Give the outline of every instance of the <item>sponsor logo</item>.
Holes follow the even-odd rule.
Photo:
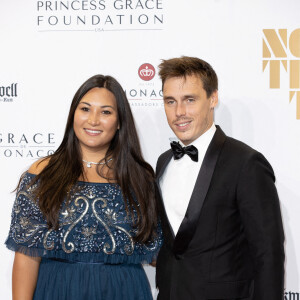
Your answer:
[[[129,101],[131,106],[156,107],[163,106],[163,101],[162,103],[163,96],[161,88],[161,84],[160,80],[156,75],[156,71],[153,65],[149,63],[144,63],[137,68],[136,76],[136,80],[134,80],[138,83],[136,86],[132,86],[126,89],[125,92]]]
[[[151,64],[147,63],[146,63],[142,65],[141,65],[139,69],[138,70],[138,74],[141,79],[145,81],[149,81],[153,79],[155,75],[155,69]]]
[[[18,89],[18,85],[17,83],[13,83],[7,86],[0,86],[0,102],[13,102],[14,98],[15,98],[18,96],[18,92],[17,87]]]
[[[146,30],[163,30],[164,20],[163,0],[87,0],[55,1],[41,0],[36,2],[36,24],[39,31],[92,31],[99,32],[103,31]]]
[[[284,300],[300,300],[300,294],[296,292],[294,292],[288,291],[290,292],[285,292],[284,296]]]
[[[280,85],[282,76],[288,76],[289,86],[289,102],[296,100],[296,119],[300,119],[300,28],[298,28],[289,33],[287,29],[263,29],[263,71],[266,71],[268,66],[270,72],[269,85],[271,89],[281,89]]]
[[[0,157],[13,158],[40,158],[49,155],[53,154],[56,147],[55,142],[55,137],[54,133],[37,132],[29,134],[28,133],[24,133],[0,132]]]

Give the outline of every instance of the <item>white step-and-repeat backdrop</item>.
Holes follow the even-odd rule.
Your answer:
[[[276,173],[286,236],[286,283],[285,300],[300,299],[299,277],[300,257],[300,98],[300,1],[248,0],[239,1],[231,0],[83,0],[40,1],[1,0],[0,7],[0,201],[0,299],[11,299],[11,274],[13,255],[3,244],[7,236],[14,197],[13,191],[21,174],[33,161],[54,151],[61,141],[71,100],[78,87],[88,78],[96,74],[108,74],[117,78],[125,89],[135,117],[145,158],[155,167],[158,155],[169,147],[169,138],[173,136],[167,124],[164,114],[160,81],[157,67],[161,59],[186,55],[199,57],[211,63],[218,75],[220,100],[215,115],[215,120],[228,135],[241,140],[260,151],[268,158]],[[145,267],[155,294],[154,280],[155,268]]]

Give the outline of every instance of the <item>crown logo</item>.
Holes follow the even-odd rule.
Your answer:
[[[148,81],[152,79],[155,75],[155,69],[151,64],[147,63],[145,63],[139,67],[138,74],[141,79],[145,81]]]
[[[153,75],[154,73],[154,71],[148,68],[148,67],[147,65],[145,69],[141,69],[140,71],[140,75],[143,76],[148,77]]]

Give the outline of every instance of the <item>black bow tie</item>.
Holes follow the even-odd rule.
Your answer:
[[[181,158],[185,155],[183,154],[187,154],[193,161],[197,162],[198,160],[198,151],[196,147],[192,145],[186,147],[182,147],[179,143],[180,142],[172,142],[171,144],[171,148],[174,156],[175,161],[176,160]]]

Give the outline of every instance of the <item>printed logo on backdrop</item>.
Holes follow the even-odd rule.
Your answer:
[[[157,107],[163,105],[163,96],[161,88],[161,84],[160,80],[156,74],[156,71],[153,65],[149,63],[144,63],[137,67],[135,73],[132,69],[132,76],[134,82],[137,82],[137,85],[126,88],[125,91],[127,97],[132,107],[133,106],[140,106]]]
[[[284,296],[284,300],[300,300],[300,294],[296,292],[294,292],[288,291],[290,292],[285,292]]]
[[[155,74],[155,69],[151,64],[147,63],[141,65],[138,70],[138,74],[141,79],[145,81],[149,81],[154,78]]]
[[[12,83],[6,86],[4,85],[0,86],[0,102],[13,102],[18,96],[18,84],[16,83]]]
[[[0,157],[11,158],[40,158],[54,153],[55,148],[56,150],[55,137],[54,133],[44,132],[36,132],[31,134],[22,132],[17,133],[13,132],[0,132]]]
[[[155,30],[162,30],[164,25],[164,19],[163,0],[71,0],[53,1],[41,0],[36,2],[36,22],[38,31],[42,32],[49,31],[92,31],[96,32],[109,31]]]
[[[286,29],[263,29],[263,72],[268,68],[270,73],[269,83],[270,89],[281,89],[280,85],[282,76],[287,76],[289,83],[289,94],[287,98],[289,97],[289,102],[296,101],[296,119],[300,119],[300,27],[290,32]]]

